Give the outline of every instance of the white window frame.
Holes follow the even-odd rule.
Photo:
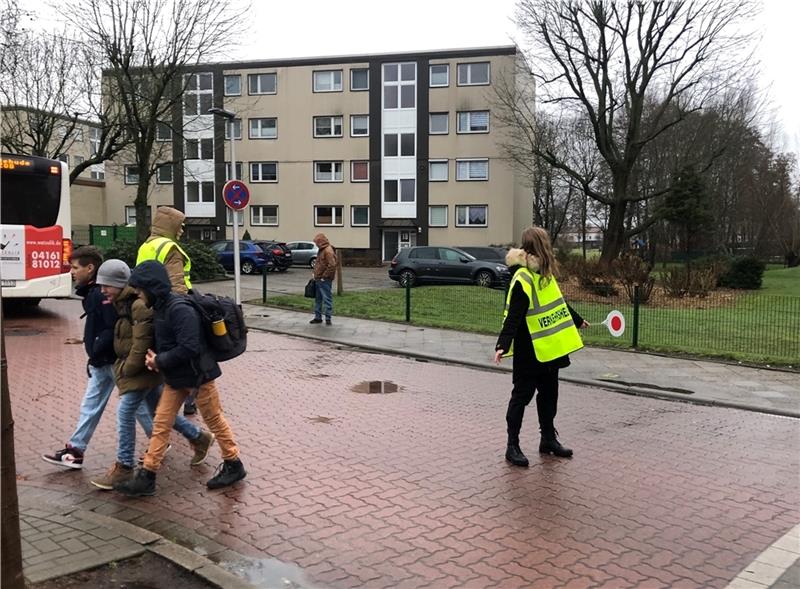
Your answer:
[[[350,115],[350,137],[368,137],[370,133],[369,124],[369,115],[363,114],[356,115]],[[366,120],[366,133],[355,133],[354,119],[358,119],[362,118]]]
[[[368,227],[370,224],[370,218],[369,205],[351,205],[351,223],[350,223],[352,227]],[[356,209],[361,209],[363,208],[367,210],[367,219],[366,223],[356,223],[354,218]]]
[[[325,161],[317,161],[313,162],[314,180],[315,183],[339,183],[343,182],[343,162],[340,160],[327,160]],[[319,166],[329,164],[331,165],[331,171],[326,180],[320,171]],[[337,171],[337,166],[338,168],[338,174]]]
[[[224,96],[241,96],[242,92],[242,78],[241,74],[224,74],[223,77],[223,90]],[[238,79],[238,83],[239,91],[236,93],[229,93],[228,91],[227,80],[234,78]]]
[[[475,62],[461,63],[457,64],[457,86],[470,86],[491,85],[491,66],[490,62],[486,61],[484,62]],[[487,69],[487,82],[472,82],[473,73],[472,72],[473,67],[479,65],[486,65]],[[466,68],[467,76],[466,75],[467,80],[462,83],[460,72],[462,68]]]
[[[488,227],[488,205],[455,205],[455,227],[476,228],[483,228]],[[474,208],[484,208],[484,212],[485,224],[471,224],[469,221],[469,216],[470,208]],[[466,213],[465,217],[467,222],[463,224],[458,222],[458,215],[459,209],[466,209]]]
[[[278,161],[257,161],[255,162],[250,162],[249,171],[250,169],[250,181],[254,183],[277,183],[279,178]],[[264,175],[263,168],[264,165],[275,165],[275,180],[269,179],[268,180],[262,179]],[[256,169],[259,171],[254,173]],[[254,167],[258,165],[258,168]]]
[[[232,228],[233,224],[233,210],[226,206],[226,225]],[[236,210],[238,223],[238,227],[244,227],[244,210]]]
[[[214,160],[214,149],[213,138],[197,138],[195,139],[186,139],[184,144],[185,148],[184,158],[187,160]],[[211,156],[205,159],[203,156],[204,145],[207,148],[210,143],[211,149]],[[190,146],[196,146],[196,149],[190,151]]]
[[[250,205],[250,226],[279,226],[279,205]],[[270,218],[264,214],[264,209],[269,208],[275,208],[274,222],[269,221],[265,221],[265,218]],[[260,211],[258,215],[256,215],[256,210]]]
[[[448,227],[449,219],[449,205],[429,205],[428,210],[429,208],[428,223],[429,227]],[[445,215],[445,219],[443,224],[435,224],[432,219],[431,213],[433,208],[440,209],[444,209]]]
[[[156,184],[172,184],[174,180],[173,168],[172,164],[168,164],[158,168],[156,172]],[[169,171],[169,179],[167,180],[162,179],[162,171],[167,170]]]
[[[91,127],[89,134],[90,154],[93,156],[97,154],[99,150],[102,134],[101,129],[95,127]]]
[[[255,140],[272,140],[277,139],[278,133],[278,126],[277,117],[259,117],[248,119],[248,138]],[[264,136],[262,135],[265,129],[264,125],[264,121],[275,121],[274,130],[274,136]],[[257,135],[254,135],[254,123],[257,131]]]
[[[350,68],[350,90],[355,92],[368,91],[369,89],[369,68]],[[355,88],[353,84],[353,74],[358,71],[365,71],[367,74],[367,86],[364,88]]]
[[[314,226],[326,226],[330,227],[337,226],[344,226],[343,213],[344,205],[314,205]],[[322,208],[330,208],[332,221],[331,223],[321,223],[320,224],[318,210]],[[337,208],[338,210],[338,218],[337,215]]]
[[[277,94],[277,72],[259,72],[261,73],[248,74],[248,95],[252,96],[255,95],[273,95]],[[262,90],[262,76],[271,76],[274,80],[274,90],[270,91]],[[252,92],[251,80],[256,80],[256,90]]]
[[[429,182],[449,182],[449,159],[429,159]],[[444,164],[445,175],[444,179],[434,179],[433,176],[432,171],[435,164]]]
[[[331,70],[316,70],[312,72],[312,91],[315,93],[342,92],[343,90],[343,70],[339,69],[333,69]],[[330,84],[330,89],[320,89],[318,86],[318,80],[320,80],[324,77],[327,77]],[[339,73],[338,88],[336,82],[336,73]]]
[[[416,178],[384,178],[381,188],[382,188],[382,202],[390,204],[411,204],[417,202],[417,185]],[[412,200],[402,200],[402,190],[403,182],[407,182],[409,181],[413,182],[414,187],[413,198]],[[386,200],[386,191],[385,187],[387,182],[392,182],[396,183],[396,188],[397,200],[391,200],[393,201]]]
[[[203,107],[203,99],[205,96],[208,108],[213,107],[213,74],[208,72],[198,72],[191,74],[186,74],[183,104],[183,112],[184,116],[193,116],[206,115],[208,109]],[[186,113],[186,103],[194,96],[194,103],[197,113]],[[201,89],[201,79],[207,78],[211,80],[210,88],[205,89]],[[190,87],[188,82],[193,76],[196,81],[195,87]]]
[[[105,181],[105,176],[104,169],[95,169],[96,164],[90,168],[90,179],[98,181]]]
[[[242,119],[238,118],[233,119],[234,140],[242,140]],[[230,140],[230,132],[231,126],[230,121],[226,119],[224,122],[224,128],[225,140]],[[276,124],[276,134],[277,132],[277,122]]]
[[[484,134],[489,133],[490,127],[490,110],[475,110],[473,111],[459,111],[456,113],[457,129],[457,134]],[[472,130],[472,116],[479,113],[486,113],[486,130]],[[462,128],[461,122],[462,120],[462,115],[467,115],[464,117],[466,120],[466,129]]]
[[[243,173],[243,162],[237,160],[236,164],[237,180],[244,180]],[[231,162],[226,160],[225,165],[225,172],[226,182],[232,180],[231,173]]]
[[[434,88],[449,87],[449,74],[450,68],[449,63],[439,63],[437,64],[430,64],[429,69],[429,87]],[[433,84],[433,67],[442,67],[446,68],[446,82],[442,84]]]
[[[369,160],[351,160],[350,182],[355,183],[368,183],[370,179],[370,173]],[[354,174],[354,168],[356,163],[362,163],[366,165],[367,171],[367,179],[355,179]]]
[[[416,157],[416,135],[415,131],[410,133],[384,133],[384,140],[382,146],[384,158],[391,158],[412,157]],[[402,149],[402,139],[403,135],[409,135],[413,136],[413,140],[412,144],[413,148],[413,153],[409,154],[403,154]],[[386,150],[386,139],[389,137],[393,137],[397,148],[397,153],[393,155],[387,155]]]
[[[463,182],[480,182],[489,180],[489,158],[462,158],[460,159],[456,159],[456,181]],[[469,164],[478,162],[485,162],[486,166],[486,173],[485,177],[476,177],[474,178],[470,177],[470,170],[471,166]],[[467,173],[465,178],[461,176],[461,169],[463,169],[461,164],[466,164]]]
[[[124,185],[137,185],[139,182],[140,174],[138,170],[139,166],[137,165],[124,165]],[[133,177],[132,179],[131,169],[136,168],[135,180]]]
[[[395,62],[382,64],[381,68],[383,81],[381,91],[381,102],[383,110],[413,110],[417,108],[416,86],[418,75],[416,62]],[[410,106],[402,106],[402,90],[404,86],[413,86],[414,105]],[[397,107],[386,107],[386,93],[385,91],[387,87],[397,87]],[[414,65],[414,78],[411,80],[402,80],[402,70],[404,65]],[[385,72],[387,67],[393,66],[397,68],[397,80],[387,81]]]
[[[445,135],[449,134],[449,112],[430,112],[429,115],[429,135]],[[432,121],[434,116],[444,116],[447,123],[445,131],[432,131]]]
[[[194,204],[214,203],[214,181],[197,181],[193,180],[185,182],[184,190],[185,202]],[[198,201],[189,201],[189,185],[197,185],[198,191]]]
[[[325,115],[321,116],[313,116],[313,136],[316,138],[336,138],[343,137],[343,115]],[[331,134],[323,134],[319,133],[317,123],[326,119],[327,119],[330,125]],[[337,120],[338,122],[339,132],[336,133]]]

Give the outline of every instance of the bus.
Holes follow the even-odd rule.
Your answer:
[[[0,155],[0,291],[3,299],[14,299],[35,305],[43,298],[69,297],[72,292],[69,258],[72,252],[69,172],[66,163],[42,157],[4,154]]]

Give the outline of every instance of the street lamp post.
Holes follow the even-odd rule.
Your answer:
[[[241,303],[240,272],[240,253],[238,229],[238,217],[239,211],[232,210],[233,224],[234,262],[234,273],[235,301],[237,305]],[[220,116],[224,118],[226,126],[229,124],[231,149],[231,173],[232,179],[236,179],[235,137],[234,121],[237,113],[218,107],[213,107],[208,110],[209,114]]]

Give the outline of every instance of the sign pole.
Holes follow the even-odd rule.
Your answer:
[[[232,210],[233,224],[234,260],[234,274],[235,304],[241,305],[240,263],[240,250],[238,226],[238,216],[239,210]],[[227,121],[230,125],[231,151],[231,176],[233,180],[237,180],[236,173],[235,142],[235,136],[234,120],[230,119]]]

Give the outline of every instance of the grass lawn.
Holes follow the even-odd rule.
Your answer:
[[[800,267],[791,268],[777,267],[773,267],[767,269],[763,277],[762,289],[758,291],[760,294],[800,296]]]

